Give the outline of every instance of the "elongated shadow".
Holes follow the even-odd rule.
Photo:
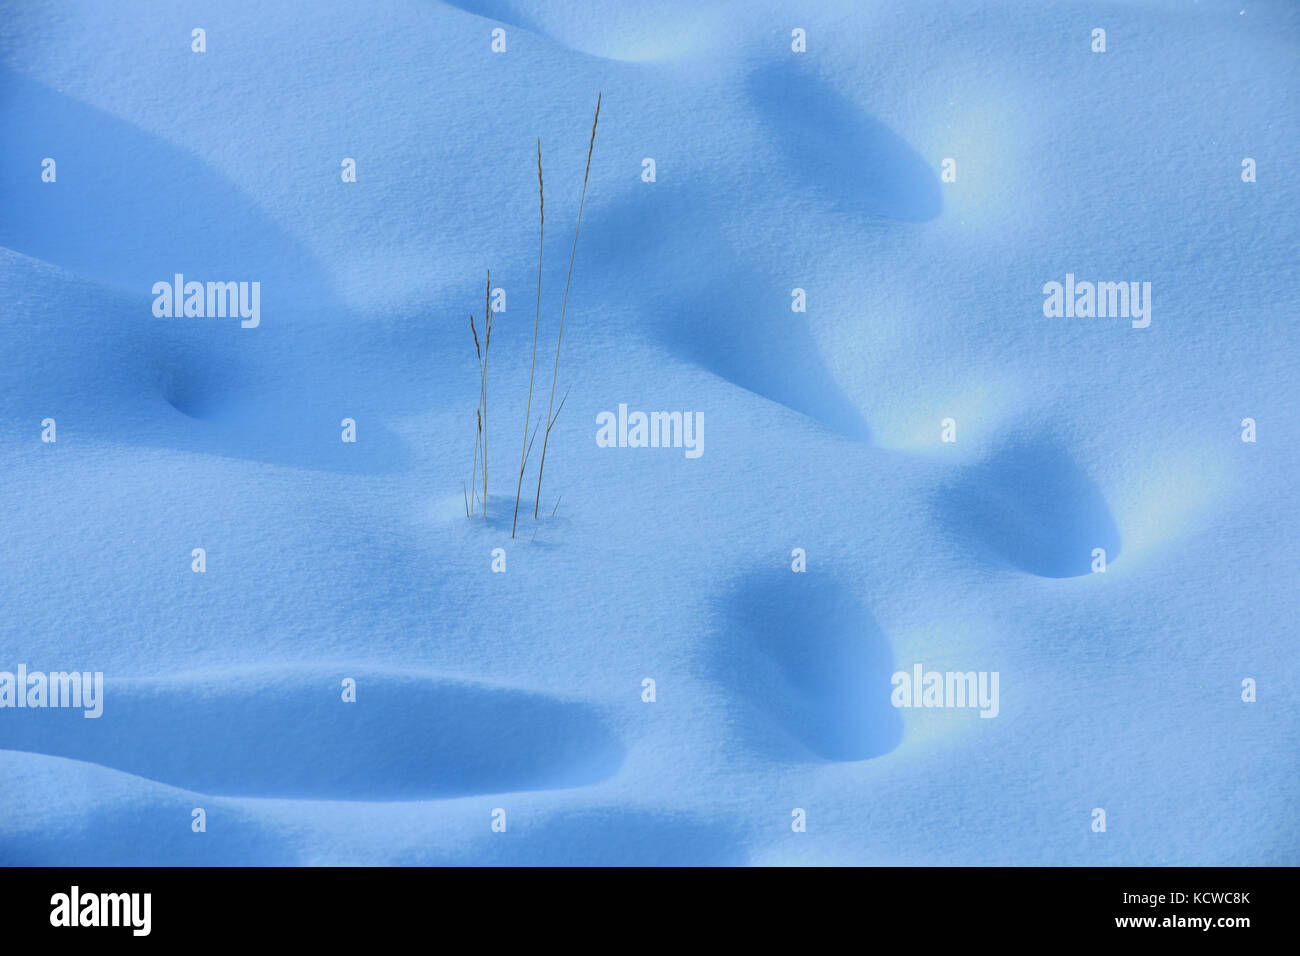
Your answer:
[[[761,68],[749,76],[749,95],[784,160],[781,178],[804,183],[843,211],[865,217],[916,223],[932,220],[942,212],[941,188],[933,170],[921,155],[900,136],[819,79],[792,65],[784,64]]]
[[[859,761],[890,752],[901,742],[902,723],[890,700],[893,661],[888,643],[869,613],[832,581],[814,574],[783,570],[749,577],[720,604],[721,623],[707,654],[709,670],[744,705],[736,725],[750,744],[789,759],[806,758],[809,753],[831,761]]]
[[[728,381],[807,416],[848,437],[869,442],[870,428],[830,374],[804,315],[792,312],[790,283],[750,261],[732,245],[718,224],[728,208],[737,216],[742,197],[715,194],[704,188],[664,186],[616,204],[590,226],[589,267],[642,303],[651,319],[643,334],[675,356],[706,369]],[[748,212],[754,232],[779,229],[779,224],[761,222]]]
[[[1113,517],[1099,489],[1064,449],[1049,439],[1022,439],[1005,444],[987,461],[964,469],[936,493],[934,511],[953,537],[971,551],[991,563],[1005,565],[1042,577],[1063,578],[1091,573],[1094,548],[1105,548],[1108,563],[1120,554],[1121,541]]]
[[[360,320],[338,305],[317,260],[268,217],[239,187],[185,149],[9,69],[0,70],[0,245],[70,272],[64,276],[14,256],[0,267],[0,283],[32,304],[23,327],[5,344],[17,393],[36,396],[77,423],[80,432],[148,445],[343,472],[385,472],[401,467],[409,455],[384,421],[395,405],[389,397],[370,415],[374,397],[388,371],[359,334],[350,340],[334,330],[334,340],[345,345],[332,352],[317,345],[322,326],[356,327]],[[240,318],[157,317],[152,313],[153,285],[182,273],[188,281],[259,282],[261,325],[241,329]],[[360,435],[355,445],[340,442],[343,417],[358,419]],[[42,181],[42,159],[55,160],[55,181]]]
[[[86,720],[80,710],[7,710],[14,718],[0,723],[0,748],[42,753],[88,761],[192,791],[229,796],[391,801],[578,786],[601,780],[615,772],[623,758],[623,746],[593,708],[541,694],[458,681],[356,673],[356,702],[341,700],[343,674],[259,671],[211,678],[106,682],[102,717]]]
[[[274,224],[240,188],[190,153],[138,127],[8,69],[0,68],[0,136],[6,147],[0,154],[0,244],[74,273],[145,295],[156,281],[169,280],[177,271],[199,281],[256,280],[262,282],[262,313],[307,310],[330,301],[319,265],[294,239]],[[56,160],[56,182],[43,182],[41,161],[47,157]]]

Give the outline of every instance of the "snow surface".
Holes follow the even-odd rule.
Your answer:
[[[837,864],[1294,864],[1300,862],[1297,547],[1297,185],[1300,7],[1290,2],[522,3],[165,3],[0,5],[0,480],[0,669],[104,671],[104,713],[0,709],[0,862],[11,864]],[[596,93],[604,95],[560,359],[559,389],[573,388],[549,442],[542,515],[509,539],[533,325],[537,247],[535,139],[541,136],[548,208],[535,418],[544,404]],[[489,363],[490,520],[464,518],[478,380],[468,325],[487,270],[507,293]],[[261,327],[228,319],[154,318],[151,285],[182,271],[189,279],[261,281]],[[1000,673],[1000,714],[890,706],[891,673],[925,668]],[[618,408],[704,412],[704,451],[597,448],[595,418]],[[1152,320],[1044,317],[1042,286],[1069,273],[1083,280],[1152,282]],[[1089,573],[1091,548],[1107,548],[1107,572]],[[190,52],[191,28],[206,29],[207,53]],[[40,181],[41,158],[57,159],[57,182]],[[357,183],[340,181],[342,158],[357,159]],[[808,572],[791,573],[792,549],[807,549]],[[190,572],[192,548],[207,549],[206,573]],[[357,420],[358,442],[339,441],[344,417]],[[1107,30],[1107,53],[1090,51],[1092,28]],[[1242,158],[1257,160],[1258,182],[1241,182]],[[957,159],[957,182],[940,181],[943,158]]]

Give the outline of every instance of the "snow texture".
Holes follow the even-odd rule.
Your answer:
[[[1297,292],[1300,8],[1289,2],[561,2],[133,3],[3,3],[0,36],[0,670],[104,672],[103,710],[0,708],[0,864],[1300,864],[1297,543]],[[544,410],[597,92],[603,97],[565,321],[557,391],[572,390],[549,440],[539,522],[531,516],[538,448],[528,462],[518,538],[510,537],[537,289],[536,138],[541,137],[547,215],[534,419]],[[506,295],[489,354],[489,518],[464,516],[480,383],[467,316],[481,316],[486,269]],[[260,282],[260,320],[155,316],[154,284],[185,280]],[[892,674],[924,670],[999,673],[1000,709],[892,706]],[[599,447],[597,416],[628,410],[702,412],[704,449]],[[1046,284],[1075,281],[1150,283],[1148,328],[1119,317],[1045,316]]]

